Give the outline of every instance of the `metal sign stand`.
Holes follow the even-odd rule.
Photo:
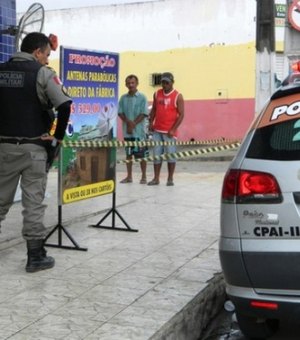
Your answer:
[[[121,215],[116,208],[116,196],[115,189],[112,195],[112,207],[99,222],[95,225],[90,225],[90,227],[100,228],[104,229],[117,230],[123,231],[138,232],[138,230],[136,229],[132,229],[124,219]],[[111,214],[112,216],[112,225],[110,226],[104,226],[100,224]],[[116,214],[127,228],[124,228],[116,227],[116,222],[115,224],[116,218]]]
[[[61,175],[62,164],[62,159],[61,152],[59,152],[59,163],[58,184],[58,202],[60,202],[58,206],[58,223],[53,229],[47,236],[45,239],[45,241],[44,245],[46,246],[59,248],[76,250],[87,251],[87,248],[81,248],[62,224],[62,203],[61,205],[62,189],[61,191],[62,185],[61,186],[62,180],[61,181],[62,173]],[[58,244],[52,244],[46,243],[46,242],[55,231],[58,231]],[[73,244],[75,246],[67,246],[62,244],[62,232],[65,232],[64,233]]]
[[[57,229],[58,233],[58,244],[54,244],[44,243],[45,246],[52,247],[76,250],[87,251],[87,248],[81,248],[62,224],[62,207],[60,204],[58,207],[58,223],[54,229],[49,233],[45,239],[45,243]],[[65,234],[73,244],[75,246],[67,246],[62,244],[62,232],[66,233]]]
[[[90,225],[90,227],[100,228],[104,229],[117,230],[123,231],[138,232],[138,230],[136,229],[132,229],[121,215],[116,208],[116,186],[112,194],[112,207],[98,223],[94,225]],[[111,226],[104,226],[100,224],[111,214],[112,216],[112,222]],[[115,157],[114,168],[114,181],[116,184],[116,147],[113,147],[108,149],[112,149],[111,152],[115,151],[114,152]],[[126,227],[127,228],[124,228],[116,227],[116,215],[117,215]],[[108,140],[110,139],[108,136]]]

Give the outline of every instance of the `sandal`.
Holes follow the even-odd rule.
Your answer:
[[[140,182],[140,184],[147,184],[147,180],[145,179],[141,179]]]
[[[124,179],[119,182],[123,184],[129,183],[132,183],[132,179],[124,178]]]
[[[174,182],[172,180],[168,180],[166,184],[168,186],[174,186]]]
[[[157,181],[153,179],[154,180],[150,180],[152,181],[148,182],[147,186],[148,184],[148,186],[159,185],[159,181]]]

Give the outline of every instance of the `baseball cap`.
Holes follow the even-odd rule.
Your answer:
[[[161,77],[161,81],[174,82],[174,78],[173,74],[169,72],[164,72],[166,73],[163,73]]]

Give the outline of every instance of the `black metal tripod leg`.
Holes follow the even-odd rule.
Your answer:
[[[78,245],[78,244],[73,238],[70,233],[66,230],[64,226],[60,224],[58,224],[47,236],[44,241],[44,245],[49,247],[53,247],[60,248],[78,250],[87,251],[87,248],[83,248]],[[58,232],[58,243],[57,245],[53,244],[49,244],[45,242],[49,239],[48,238],[57,230]],[[76,247],[70,246],[66,246],[62,245],[62,230],[65,234],[73,244]]]
[[[120,219],[124,224],[127,228],[128,230],[137,232],[139,230],[135,229],[132,229],[124,219],[120,213],[119,214],[118,210],[115,209],[115,213],[117,214]]]
[[[100,226],[103,221],[112,213],[113,209],[110,209],[99,222],[95,225],[93,225],[93,227],[97,227]]]
[[[50,238],[53,233],[57,230],[58,226],[57,224],[57,226],[53,228],[51,232],[48,234],[44,240],[45,243],[49,237]]]
[[[113,208],[109,210],[109,212],[95,225],[90,225],[90,227],[94,227],[98,228],[114,230],[127,231],[134,232],[138,232],[138,230],[136,229],[132,229],[124,219],[118,211],[114,208]],[[124,224],[126,226],[126,230],[125,228],[116,227],[115,224],[115,214],[117,214],[120,219]],[[112,214],[112,225],[110,226],[102,226],[101,223],[110,215],[108,214]]]

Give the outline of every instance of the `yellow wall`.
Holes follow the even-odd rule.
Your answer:
[[[150,85],[150,74],[168,71],[173,72],[175,77],[176,86],[184,95],[185,99],[191,100],[208,99],[215,99],[219,89],[227,90],[228,98],[253,98],[255,94],[255,47],[254,43],[229,46],[219,46],[192,48],[179,49],[160,52],[125,52],[120,55],[120,93],[127,92],[123,82],[127,74],[134,73],[140,78],[140,90],[146,94],[150,100],[156,88]]]
[[[150,85],[151,74],[167,71],[173,72],[175,77],[175,86],[183,94],[185,99],[190,100],[203,100],[216,99],[220,89],[225,91],[229,98],[237,99],[242,98],[254,98],[255,94],[255,47],[254,43],[226,46],[219,46],[192,48],[177,49],[159,52],[125,52],[120,54],[120,68],[119,73],[120,77],[119,90],[119,95],[127,91],[124,83],[125,77],[129,74],[133,73],[139,77],[140,83],[139,89],[146,94],[149,100],[152,100],[153,93],[159,87],[154,87]],[[59,72],[59,60],[51,60],[49,65]]]
[[[59,73],[59,60],[57,59],[51,59],[51,55],[49,61],[49,66],[53,68],[57,73],[58,75]]]

